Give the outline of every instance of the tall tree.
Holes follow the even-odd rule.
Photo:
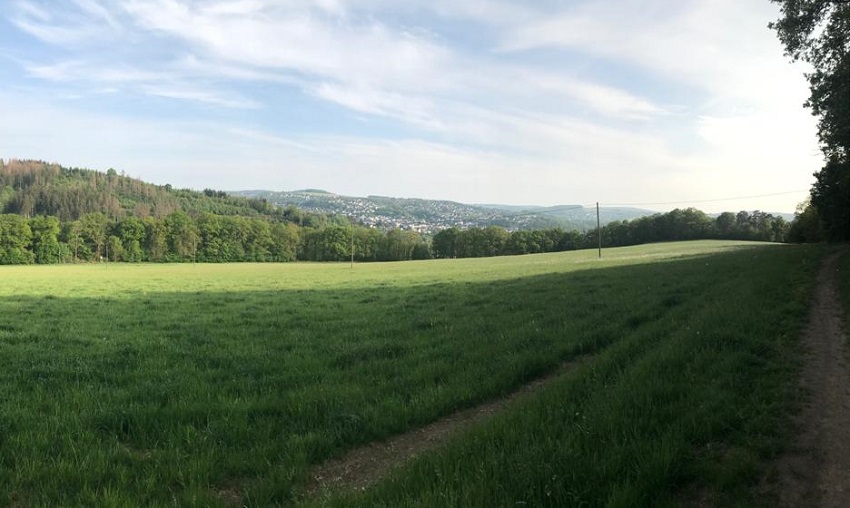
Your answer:
[[[30,227],[32,232],[32,250],[35,256],[35,261],[40,264],[46,264],[57,263],[61,261],[65,251],[57,239],[60,232],[60,224],[58,218],[51,216],[36,216],[29,220]]]
[[[462,232],[458,228],[452,227],[447,229],[442,230],[435,235],[432,242],[432,247],[435,257],[440,258],[456,258],[459,254],[459,244],[458,238]]]
[[[162,261],[167,253],[167,230],[163,220],[153,217],[148,217],[144,219],[145,229],[145,234],[144,251],[149,261]]]
[[[272,236],[271,226],[267,220],[258,218],[254,218],[249,220],[247,235],[247,250],[248,260],[258,262],[268,261],[271,256],[271,250],[274,244],[274,240]]]
[[[118,235],[121,239],[124,256],[124,261],[134,262],[138,262],[142,260],[142,251],[141,246],[145,238],[145,226],[143,221],[136,217],[131,216],[123,219],[117,226]]]
[[[5,214],[0,216],[0,264],[30,264],[36,259],[30,250],[32,239],[32,231],[27,220],[21,216],[16,214]]]
[[[822,170],[816,174],[817,179],[811,191],[811,203],[818,212],[823,231],[829,239],[836,241],[845,241],[850,240],[850,161],[846,158],[842,162],[838,156],[832,156]]]
[[[83,215],[80,220],[80,232],[83,239],[92,249],[98,262],[101,258],[107,234],[107,228],[109,221],[108,217],[103,212],[95,212]]]
[[[271,256],[273,261],[283,262],[284,261],[294,261],[296,258],[300,234],[298,226],[292,223],[278,223],[271,225],[271,233],[273,241],[271,249]]]
[[[782,17],[771,25],[786,48],[786,54],[793,59],[808,62],[814,69],[807,75],[811,93],[806,104],[819,119],[818,134],[827,162],[824,168],[816,174],[817,181],[812,189],[811,201],[820,218],[824,231],[831,240],[850,240],[850,0],[770,0],[781,6]]]
[[[170,254],[177,260],[185,261],[190,260],[195,256],[199,238],[197,227],[191,217],[185,212],[179,210],[173,212],[166,217],[164,221],[167,234],[167,240]]]

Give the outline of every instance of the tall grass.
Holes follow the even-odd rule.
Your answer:
[[[714,471],[711,460],[692,468],[681,443],[695,456],[758,455],[776,445],[774,424],[783,404],[789,365],[780,361],[792,345],[814,252],[806,248],[746,245],[727,242],[694,242],[609,250],[600,262],[593,251],[479,260],[448,260],[348,267],[344,264],[245,265],[145,265],[2,267],[0,275],[0,505],[156,506],[280,505],[297,501],[311,466],[359,444],[386,437],[504,393],[581,353],[598,354],[598,360],[564,379],[557,387],[449,449],[444,455],[431,456],[362,499],[335,500],[330,503],[464,504],[471,492],[493,502],[615,498],[660,499],[658,493]],[[726,402],[692,395],[730,392]],[[499,459],[514,465],[503,469],[488,464]],[[578,441],[576,428],[595,432]],[[719,465],[716,477],[732,474]]]
[[[667,506],[689,505],[738,506],[772,505],[776,499],[754,493],[762,462],[782,449],[787,430],[787,416],[793,396],[798,333],[807,309],[807,290],[814,266],[814,251],[805,247],[749,250],[660,265],[656,275],[631,266],[624,273],[641,272],[639,283],[650,303],[645,313],[637,313],[611,331],[620,338],[593,362],[569,374],[533,398],[454,441],[447,449],[424,456],[365,493],[343,493],[313,502],[334,506]]]

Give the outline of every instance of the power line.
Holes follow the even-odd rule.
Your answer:
[[[808,190],[796,190],[792,191],[788,191],[775,193],[757,195],[733,197],[711,199],[664,202],[635,203],[615,204],[604,203],[608,206],[639,206],[662,205],[668,205],[694,203],[703,203],[749,199],[768,197],[809,192]]]
[[[705,203],[751,199],[809,192],[808,190],[794,190],[774,193],[755,195],[696,200],[687,200],[663,202],[623,203],[618,204],[604,203],[604,205],[609,207],[620,206],[645,206],[686,204],[697,203]],[[513,218],[538,215],[581,209],[591,209],[593,205],[563,205],[535,211],[526,211],[519,213],[502,215],[503,218]]]

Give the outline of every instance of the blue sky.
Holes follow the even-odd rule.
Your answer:
[[[292,190],[317,187],[341,194],[447,199],[469,203],[538,204],[637,204],[657,211],[692,205],[707,211],[750,209],[789,212],[804,199],[820,163],[815,120],[802,106],[808,94],[802,66],[789,64],[767,23],[778,17],[778,8],[766,0],[516,1],[458,0],[0,0],[0,158],[31,158],[102,170],[112,167],[151,182],[191,188]]]

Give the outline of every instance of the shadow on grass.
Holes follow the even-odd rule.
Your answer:
[[[598,352],[661,320],[678,319],[699,308],[705,298],[747,276],[755,266],[793,252],[793,248],[745,247],[718,254],[685,256],[656,262],[482,282],[439,282],[410,287],[376,286],[315,290],[177,293],[166,292],[118,298],[69,298],[17,296],[0,299],[0,440],[0,486],[8,502],[76,504],[105,499],[144,504],[177,502],[189,505],[229,504],[216,491],[240,491],[243,501],[260,505],[291,502],[310,466],[353,447],[421,425],[448,413],[506,393],[577,355]]]

